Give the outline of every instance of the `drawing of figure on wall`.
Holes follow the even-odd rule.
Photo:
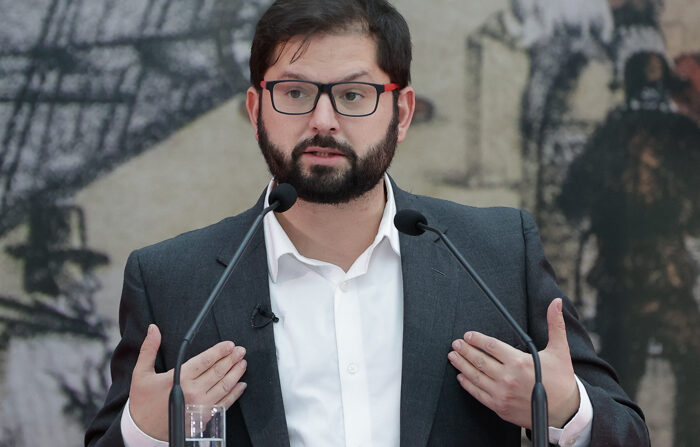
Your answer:
[[[558,201],[563,212],[569,221],[584,228],[588,235],[596,238],[597,258],[586,279],[597,293],[597,312],[594,329],[600,334],[601,355],[615,367],[626,391],[634,397],[644,374],[650,345],[661,346],[663,356],[670,362],[676,381],[674,428],[674,446],[696,445],[700,432],[700,312],[692,291],[699,271],[687,247],[688,238],[700,236],[700,176],[696,173],[700,162],[700,128],[695,121],[677,112],[670,99],[674,91],[686,87],[671,69],[663,53],[647,51],[625,54],[622,72],[624,77],[625,104],[610,113],[588,141],[583,152],[571,164]]]

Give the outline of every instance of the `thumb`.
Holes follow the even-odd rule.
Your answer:
[[[547,318],[549,339],[547,346],[548,350],[569,350],[567,338],[564,318],[562,310],[562,302],[561,298],[555,298],[550,304],[547,311]]]
[[[147,331],[147,334],[141,346],[140,352],[133,372],[150,373],[155,373],[155,361],[161,340],[161,335],[158,327],[154,324],[150,324]]]

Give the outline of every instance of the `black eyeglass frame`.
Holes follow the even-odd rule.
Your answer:
[[[293,80],[282,80],[266,81],[264,80],[260,82],[260,87],[270,91],[270,96],[273,109],[279,113],[287,115],[303,115],[308,114],[314,111],[321,96],[321,94],[326,93],[330,99],[332,105],[335,112],[342,116],[355,117],[363,117],[371,115],[376,112],[381,93],[397,90],[400,86],[396,83],[378,84],[366,82],[350,81],[337,82],[325,84],[311,81]],[[342,113],[338,109],[333,95],[331,90],[334,86],[343,84],[361,84],[375,87],[377,94],[375,105],[371,112],[364,114],[358,115]],[[304,83],[314,85],[319,89],[312,107],[309,111],[294,113],[281,111],[276,106],[274,100],[273,88],[278,84],[287,82]]]

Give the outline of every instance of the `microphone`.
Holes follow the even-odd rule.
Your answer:
[[[270,210],[281,213],[286,211],[293,206],[297,199],[297,193],[294,187],[287,183],[282,183],[273,188],[269,196],[268,201],[270,205],[262,214],[264,216]]]
[[[271,323],[277,323],[279,319],[272,310],[262,304],[257,304],[253,310],[250,319],[251,328],[256,329],[262,328]]]
[[[533,446],[540,447],[545,447],[549,445],[548,438],[548,416],[546,392],[542,383],[540,360],[537,349],[529,335],[522,329],[482,279],[456,248],[445,233],[428,225],[427,220],[420,212],[410,209],[405,209],[396,213],[394,220],[394,225],[400,232],[412,236],[417,236],[429,231],[438,235],[445,245],[480,288],[497,308],[506,320],[527,346],[533,357],[535,376],[535,383],[532,394],[531,403]]]
[[[233,270],[239,261],[252,238],[258,229],[265,215],[271,211],[283,212],[288,210],[295,203],[297,196],[295,188],[288,184],[279,184],[271,192],[269,196],[269,206],[262,210],[258,215],[240,244],[237,250],[190,328],[186,334],[179,350],[174,370],[173,383],[169,399],[169,447],[185,447],[184,430],[184,423],[185,403],[183,391],[180,385],[180,379],[181,369],[187,347],[196,335],[203,321],[213,306],[221,291],[226,284]]]

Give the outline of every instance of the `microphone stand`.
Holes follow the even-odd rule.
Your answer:
[[[180,382],[181,369],[187,349],[191,341],[196,335],[203,321],[213,306],[215,302],[252,238],[258,229],[265,215],[271,211],[278,209],[282,212],[290,208],[296,200],[296,192],[290,185],[280,184],[269,194],[272,200],[276,190],[280,191],[279,198],[259,214],[248,231],[203,307],[185,336],[179,350],[174,370],[173,383],[169,399],[169,447],[185,447],[184,425],[185,403],[184,394]]]
[[[395,223],[399,220],[399,214],[405,212],[403,216],[415,220],[415,227],[421,231],[409,228],[406,232],[396,224],[397,228],[406,234],[417,235],[427,230],[438,235],[445,245],[480,288],[487,296],[527,346],[533,358],[535,377],[535,384],[533,388],[531,400],[532,428],[533,447],[545,447],[549,446],[548,435],[548,414],[546,393],[542,382],[541,365],[537,349],[529,335],[522,329],[477,273],[443,232],[428,225],[424,216],[414,210],[404,210],[396,214]]]

